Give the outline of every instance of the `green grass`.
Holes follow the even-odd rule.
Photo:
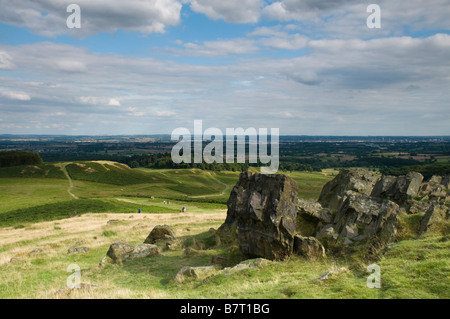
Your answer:
[[[61,179],[65,179],[63,172],[56,166],[52,164],[42,164],[38,165],[31,165],[8,167],[0,168],[0,178],[10,178],[14,177],[23,178],[42,178]]]
[[[162,207],[153,205],[140,205],[132,203],[127,203],[116,200],[86,199],[71,200],[48,204],[10,211],[0,214],[0,227],[5,227],[19,225],[26,223],[34,223],[68,218],[75,215],[82,215],[88,213],[136,213],[140,207],[145,213],[168,213],[179,212],[180,210],[173,207]]]
[[[38,178],[0,178],[0,215],[5,212],[14,210],[27,208],[39,205],[61,201],[70,200],[71,198],[67,191],[68,185],[68,181],[66,180]]]

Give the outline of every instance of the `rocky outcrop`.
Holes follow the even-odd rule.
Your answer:
[[[232,191],[227,204],[228,208],[227,217],[224,224],[217,231],[222,243],[237,242],[241,253],[250,258],[260,257],[272,260],[282,260],[288,258],[292,252],[295,233],[295,224],[297,212],[297,184],[290,178],[283,175],[272,175],[254,174],[247,172],[241,174],[238,182]]]
[[[233,189],[227,204],[228,210],[225,222],[216,233],[222,244],[235,243],[247,259],[260,257],[272,260],[284,260],[294,253],[311,260],[325,257],[325,248],[340,249],[353,246],[366,244],[378,248],[383,248],[395,240],[399,218],[402,213],[417,214],[424,214],[420,227],[421,232],[437,227],[443,223],[443,228],[447,227],[449,213],[448,204],[444,199],[448,197],[450,176],[434,176],[424,184],[422,174],[412,172],[404,176],[386,176],[363,169],[347,169],[342,171],[331,181],[324,186],[318,202],[296,198],[297,187],[294,181],[284,175],[265,175],[246,173],[241,173],[239,181]]]
[[[412,199],[417,196],[421,187],[424,177],[420,173],[412,172],[404,176],[395,177],[393,176],[383,176],[376,184],[371,194],[373,197],[389,199],[399,204],[404,204],[408,200]]]
[[[324,186],[319,197],[318,201],[324,208],[328,208],[333,211],[337,210],[346,199],[348,190],[354,192],[367,195],[371,194],[376,183],[380,179],[381,175],[378,173],[368,171],[364,169],[345,169],[331,181]]]
[[[319,230],[316,237],[326,243],[341,243],[345,246],[361,243],[370,243],[374,244],[385,245],[394,239],[396,231],[399,207],[396,203],[388,200],[380,200],[369,196],[351,192],[334,216],[333,223],[326,225]]]

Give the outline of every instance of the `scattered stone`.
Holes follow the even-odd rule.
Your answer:
[[[74,246],[74,247],[69,248],[67,253],[70,254],[81,254],[90,252],[90,249],[86,247],[78,247]]]
[[[294,239],[294,252],[308,260],[314,261],[325,257],[325,249],[318,239],[311,237],[305,237],[296,235]]]
[[[129,245],[121,242],[116,242],[112,244],[111,245],[107,253],[107,256],[111,258],[114,262],[121,261],[125,259],[124,257],[129,254],[134,250],[134,246]]]
[[[37,249],[33,249],[30,253],[29,251],[28,255],[32,256],[40,254],[41,254],[45,251],[41,248],[35,248]]]
[[[319,277],[320,278],[315,279],[316,281],[321,280],[328,280],[329,278],[328,276],[331,274],[340,274],[347,271],[348,270],[344,267],[334,270],[328,271]]]
[[[217,274],[219,270],[219,268],[215,265],[211,265],[213,266],[192,267],[188,266],[183,267],[177,274],[175,278],[175,281],[181,283],[186,281],[195,279],[196,280],[202,280]]]
[[[155,245],[149,244],[144,244],[146,243],[137,245],[131,253],[126,255],[126,259],[132,259],[141,258],[152,257],[161,256],[161,252],[159,248]]]
[[[106,255],[111,258],[115,262],[121,262],[128,259],[132,259],[150,257],[155,257],[161,255],[160,249],[155,245],[149,244],[140,244],[136,247],[126,244],[122,242],[114,242],[110,247]]]
[[[21,258],[14,257],[10,259],[10,263],[19,263],[23,262],[23,259]]]
[[[253,269],[262,268],[272,263],[270,260],[262,258],[257,258],[255,259],[249,259],[241,262],[233,267],[227,267],[220,271],[220,273],[225,275],[229,275],[232,273],[238,272],[247,269]]]

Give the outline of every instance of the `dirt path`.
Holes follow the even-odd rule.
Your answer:
[[[224,190],[220,193],[205,195],[195,196],[191,196],[191,198],[202,198],[213,197],[222,196],[229,192],[229,189],[232,187],[229,185],[224,183],[215,177],[209,172],[206,173],[212,178],[210,179],[212,179],[218,183],[223,185],[225,186]]]
[[[66,177],[68,179],[69,183],[69,187],[67,191],[68,191],[69,195],[75,199],[79,199],[76,195],[72,193],[72,190],[74,186],[73,183],[73,181],[67,171],[66,166],[69,164],[67,163],[63,163],[65,164],[60,163],[62,164],[54,164],[59,167]]]

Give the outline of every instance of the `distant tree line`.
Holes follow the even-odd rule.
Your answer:
[[[193,160],[189,163],[182,163],[178,164],[174,163],[171,157],[171,153],[160,153],[156,154],[136,155],[129,157],[123,157],[118,159],[117,161],[126,164],[132,168],[145,167],[143,168],[166,169],[186,169],[195,168],[204,170],[217,171],[247,171],[250,165],[246,163],[222,163],[224,164],[213,163],[209,164],[204,162],[200,163],[194,163]]]
[[[38,165],[44,163],[38,153],[22,151],[2,151],[0,154],[0,167],[8,167],[24,165]]]
[[[380,172],[386,175],[393,175],[395,176],[406,175],[410,172],[418,172],[423,175],[425,179],[428,179],[435,175],[443,176],[444,175],[450,174],[450,164],[433,164],[431,165],[420,165],[408,166],[396,168],[394,167],[381,169]]]

